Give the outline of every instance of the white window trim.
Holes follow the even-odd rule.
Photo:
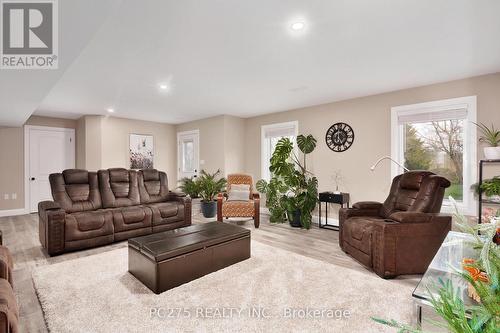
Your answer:
[[[476,210],[477,202],[472,191],[468,187],[477,181],[477,132],[474,123],[477,122],[477,96],[468,96],[466,97],[456,98],[409,105],[397,106],[391,108],[391,157],[402,164],[404,161],[404,153],[402,144],[403,140],[403,126],[398,124],[398,116],[414,114],[445,111],[448,110],[467,109],[467,118],[464,127],[464,137],[469,138],[464,145],[464,155],[463,153],[464,167],[464,191],[463,203],[458,207],[461,212],[468,215],[476,215]],[[447,213],[454,212],[454,208],[446,197],[443,203],[442,211]],[[393,163],[391,166],[391,179],[403,172],[402,168]]]
[[[261,125],[261,179],[268,181],[270,180],[270,174],[267,163],[263,162],[267,159],[266,152],[267,154],[267,148],[265,144],[265,134],[267,130],[274,129],[287,128],[294,127],[295,137],[299,136],[298,135],[298,121],[291,121],[289,122],[277,123],[265,125]]]

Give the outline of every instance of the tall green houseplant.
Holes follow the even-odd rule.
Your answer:
[[[257,190],[262,193],[266,193],[266,204],[271,213],[271,222],[283,222],[285,218],[285,212],[290,220],[297,215],[300,217],[300,223],[302,227],[309,229],[312,221],[312,212],[316,206],[318,193],[318,180],[307,168],[307,156],[313,152],[318,141],[311,135],[299,135],[297,138],[297,145],[303,156],[298,156],[295,152],[293,142],[288,138],[281,138],[277,143],[270,161],[270,169],[272,177],[269,183],[264,180],[257,181]]]

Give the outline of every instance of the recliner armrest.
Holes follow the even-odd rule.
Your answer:
[[[38,204],[38,208],[39,212],[41,210],[45,211],[50,210],[54,210],[61,209],[61,207],[59,203],[52,201],[43,201]]]
[[[65,238],[64,229],[66,212],[57,202],[49,201],[44,201],[39,203],[38,207],[39,223],[39,238],[42,245],[47,251],[49,255],[58,254],[64,252],[64,244]]]
[[[369,209],[378,210],[382,207],[382,203],[373,201],[361,201],[363,202],[358,202],[353,205],[353,208],[360,209]]]
[[[396,221],[400,223],[426,223],[431,222],[431,221],[435,215],[435,214],[428,213],[410,212],[395,212],[389,216],[389,219]]]

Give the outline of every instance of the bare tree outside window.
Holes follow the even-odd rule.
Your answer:
[[[463,172],[464,120],[460,119],[456,120],[449,120],[418,123],[409,123],[405,124],[405,149],[404,154],[406,167],[411,170],[427,170],[445,177],[453,184],[447,190],[445,194],[446,197],[450,196],[459,201],[463,199]]]

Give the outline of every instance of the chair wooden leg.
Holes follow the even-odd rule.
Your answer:
[[[259,228],[260,222],[260,214],[259,214],[255,216],[254,217],[254,224],[255,228]]]

